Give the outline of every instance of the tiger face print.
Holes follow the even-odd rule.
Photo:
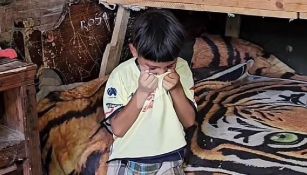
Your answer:
[[[307,82],[263,77],[249,75],[245,79],[219,89],[208,91],[204,83],[195,89],[195,94],[198,107],[197,127],[194,131],[190,138],[189,151],[187,171],[195,171],[230,174],[253,174],[257,175],[274,174],[302,174],[307,173],[307,128],[305,122],[307,118]]]

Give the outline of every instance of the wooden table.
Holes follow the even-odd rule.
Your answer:
[[[0,99],[1,105],[4,109],[4,116],[0,116],[1,121],[0,126],[0,175],[14,171],[20,167],[23,169],[23,174],[30,175],[42,175],[41,166],[41,161],[37,120],[36,106],[34,80],[36,70],[36,66],[33,64],[25,63],[20,61],[4,59],[0,58],[0,91],[2,99]]]

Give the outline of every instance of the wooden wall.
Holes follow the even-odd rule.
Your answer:
[[[0,0],[0,33],[8,32],[11,31],[15,20],[23,20],[28,18],[32,18],[35,23],[35,25],[39,26],[41,30],[47,30],[52,27],[59,17],[62,11],[65,1],[66,0],[11,0],[11,3],[5,5],[2,3],[9,0]]]

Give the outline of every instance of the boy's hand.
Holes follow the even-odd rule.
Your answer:
[[[178,87],[180,87],[180,78],[178,74],[175,70],[168,70],[171,72],[165,76],[163,80],[163,87],[168,91],[172,90]]]
[[[139,84],[138,89],[139,91],[144,93],[149,94],[155,90],[157,88],[158,84],[158,79],[152,74],[150,74],[148,70],[144,71],[141,71],[141,74],[139,80]]]

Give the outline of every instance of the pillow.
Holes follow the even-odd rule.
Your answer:
[[[240,39],[227,37],[223,37],[216,35],[203,34],[201,37],[197,37],[193,48],[192,67],[193,69],[202,68],[217,69],[221,68],[225,68],[245,62],[251,58],[255,58],[259,56],[263,56],[264,52],[262,48],[250,42]]]
[[[195,82],[196,81],[206,78],[216,73],[227,69],[232,66],[247,62],[249,60],[254,60],[254,65],[250,68],[249,73],[254,75],[258,75],[277,78],[283,78],[301,80],[305,81],[306,77],[298,75],[294,70],[281,61],[275,56],[272,54],[265,53],[263,49],[259,46],[247,41],[237,38],[223,37],[216,35],[203,34],[201,37],[196,38],[193,48],[193,54],[191,66]]]

